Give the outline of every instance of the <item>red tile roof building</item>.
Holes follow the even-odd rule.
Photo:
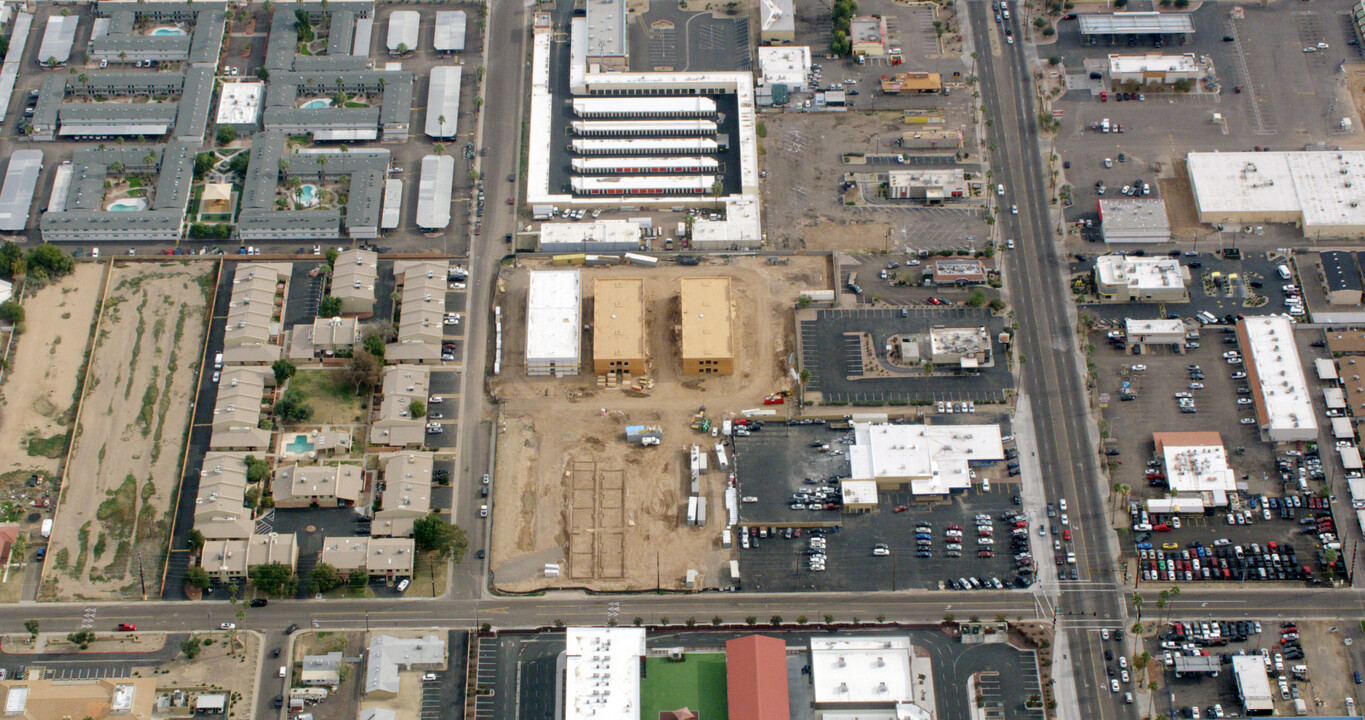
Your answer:
[[[791,720],[790,712],[785,642],[781,639],[756,635],[727,640],[726,649],[728,708],[730,720]]]

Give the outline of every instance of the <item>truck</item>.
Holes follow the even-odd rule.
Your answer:
[[[42,521],[40,533],[43,538],[50,538],[53,527],[53,519],[45,519]]]

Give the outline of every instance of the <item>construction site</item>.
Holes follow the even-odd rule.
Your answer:
[[[499,374],[490,381],[490,391],[499,401],[496,472],[490,506],[493,524],[491,567],[498,590],[515,593],[551,588],[581,588],[602,591],[702,589],[730,585],[729,549],[722,547],[728,470],[716,461],[693,476],[692,445],[710,451],[716,444],[720,424],[747,410],[787,417],[786,394],[795,388],[789,369],[795,347],[791,314],[801,295],[831,287],[828,258],[739,258],[652,267],[566,267],[535,259],[504,270],[498,286],[504,333]]]

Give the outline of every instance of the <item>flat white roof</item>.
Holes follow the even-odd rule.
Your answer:
[[[465,50],[465,39],[467,23],[467,14],[463,11],[437,11],[436,16],[436,22],[433,48],[438,51],[457,52]]]
[[[697,96],[638,96],[634,97],[599,97],[575,98],[572,103],[575,115],[582,117],[589,117],[618,114],[637,114],[645,112],[660,114],[714,114],[717,109],[716,102],[712,98]],[[657,73],[661,76],[671,75],[668,73]]]
[[[1179,319],[1139,319],[1127,318],[1125,322],[1125,332],[1130,338],[1135,335],[1172,334],[1178,334],[1183,337],[1185,330],[1184,322]]]
[[[1269,317],[1249,317],[1241,322],[1250,347],[1243,347],[1248,361],[1253,367],[1257,394],[1266,415],[1265,424],[1270,432],[1285,431],[1317,436],[1317,425],[1311,399],[1293,335],[1293,325],[1288,318],[1273,316]]]
[[[430,74],[428,98],[424,132],[431,138],[453,138],[456,134],[460,104],[460,94],[462,82],[462,64],[453,66],[439,66],[432,69]]]
[[[1273,710],[1274,706],[1268,677],[1263,659],[1260,655],[1232,656],[1233,669],[1237,686],[1242,697],[1245,709],[1249,711],[1258,711]]]
[[[1363,465],[1360,452],[1358,446],[1350,446],[1346,447],[1337,448],[1344,469],[1349,470],[1361,470]]]
[[[1191,73],[1197,70],[1197,64],[1193,52],[1176,55],[1150,54],[1146,55],[1124,55],[1112,54],[1108,56],[1111,73],[1139,73],[1152,72],[1175,73]]]
[[[952,490],[969,488],[970,484],[969,464],[1003,460],[1004,454],[999,425],[964,425],[878,424],[854,422],[855,443],[848,448],[851,479],[860,479],[909,481],[914,494],[945,494]]]
[[[564,697],[563,720],[604,720],[608,718],[639,718],[640,673],[641,659],[646,653],[646,634],[644,628],[595,628],[581,627],[566,629]]]
[[[260,82],[222,82],[220,100],[216,117],[216,124],[252,125],[256,123],[260,116],[265,84]]]
[[[387,38],[387,49],[391,52],[397,52],[400,45],[411,52],[418,48],[420,20],[420,14],[416,11],[400,11],[390,13]]]
[[[878,492],[875,480],[844,480],[839,484],[844,505],[857,504],[876,504],[878,500]]]
[[[442,229],[449,225],[453,177],[455,163],[453,157],[444,155],[427,155],[422,160],[422,167],[419,183],[417,214],[417,223],[419,228],[430,229]]]
[[[1354,427],[1351,418],[1345,417],[1334,417],[1330,418],[1334,439],[1352,439],[1354,436]],[[1355,491],[1355,485],[1352,484],[1352,495],[1365,501],[1365,494],[1357,494]],[[1350,479],[1348,483],[1354,483],[1355,479]]]
[[[553,202],[557,199],[549,191],[549,165],[552,152],[551,144],[558,139],[551,137],[551,129],[553,97],[550,88],[550,54],[553,38],[553,29],[548,27],[537,27],[533,33],[532,78],[529,128],[528,137],[527,192],[527,204],[546,201]]]
[[[669,120],[573,120],[570,127],[576,132],[582,134],[600,134],[604,133],[625,134],[666,133],[670,132],[687,133],[707,133],[715,136],[717,129],[716,122],[704,119],[673,119]]]
[[[666,152],[675,151],[681,153],[718,153],[719,146],[716,140],[707,138],[678,138],[609,139],[574,139],[571,144],[573,151],[582,154],[599,154],[611,152]]]
[[[634,176],[619,175],[620,176],[576,177],[571,179],[571,185],[576,192],[602,192],[611,193],[653,191],[672,192],[681,192],[710,191],[716,180],[716,175],[690,175],[686,176],[656,175]]]
[[[576,270],[539,270],[530,272],[528,296],[526,357],[528,361],[565,362],[578,360],[580,351],[581,311],[580,271]]]
[[[716,221],[700,217],[693,222],[691,243],[693,247],[744,245],[754,245],[762,242],[762,234],[758,201],[749,195],[727,198],[724,219]]]
[[[1334,360],[1330,358],[1319,358],[1314,361],[1317,375],[1320,380],[1337,380],[1339,376],[1337,367]]]
[[[625,56],[627,52],[627,20],[628,12],[626,0],[586,0],[586,19],[588,31],[588,52],[591,57],[612,57]]]
[[[1098,204],[1102,227],[1105,234],[1121,233],[1139,231],[1145,236],[1150,236],[1152,232],[1163,233],[1169,240],[1170,226],[1164,199],[1156,198],[1129,198],[1127,199],[1101,199]]]
[[[1163,257],[1139,257],[1115,255],[1104,255],[1097,258],[1095,269],[1101,284],[1107,286],[1126,286],[1133,290],[1149,291],[1180,288],[1184,287],[1184,274],[1178,259]]]
[[[1215,506],[1226,504],[1227,495],[1236,492],[1236,472],[1227,466],[1227,455],[1223,445],[1178,445],[1164,444],[1162,448],[1168,483],[1171,489],[1178,493],[1210,493],[1213,497]]]
[[[1253,216],[1280,213],[1300,216],[1305,235],[1311,234],[1316,227],[1352,226],[1365,225],[1365,205],[1359,202],[1361,189],[1365,187],[1365,151],[1297,151],[1293,152],[1196,152],[1187,154],[1187,165],[1199,213],[1213,215],[1243,213]]]
[[[1139,12],[1087,13],[1079,14],[1079,27],[1082,35],[1095,34],[1194,34],[1195,30],[1191,13],[1141,11]]]
[[[386,229],[396,229],[401,223],[401,203],[403,191],[403,180],[392,179],[385,179],[381,228]]]
[[[809,46],[766,46],[757,48],[759,64],[764,85],[781,84],[797,87],[806,87],[807,78],[811,70],[811,52]]]
[[[29,218],[29,209],[33,199],[43,162],[43,153],[39,150],[17,150],[11,153],[0,195],[0,230],[13,231],[23,230]]]
[[[911,669],[912,647],[907,637],[875,636],[876,637],[812,638],[810,642],[812,683],[815,703],[823,706],[848,705],[889,704],[914,701],[913,677]]]
[[[719,168],[719,161],[714,158],[692,157],[675,157],[609,157],[575,158],[571,161],[573,169],[580,172],[589,172],[622,169],[685,168],[695,168],[699,170],[714,170]]]
[[[542,223],[540,231],[540,243],[543,249],[550,249],[556,244],[606,243],[615,244],[629,243],[638,244],[640,237],[640,223],[624,220],[598,220],[588,224],[571,222],[559,223]]]

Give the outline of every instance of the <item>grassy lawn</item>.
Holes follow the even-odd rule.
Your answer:
[[[368,397],[355,395],[355,387],[345,381],[343,370],[298,370],[288,386],[303,393],[313,410],[310,424],[351,424],[364,422]]]
[[[445,592],[448,580],[449,560],[437,557],[434,552],[424,551],[417,553],[414,564],[414,574],[410,586],[405,595],[411,597],[437,597]],[[470,552],[466,557],[466,563],[475,560]]]
[[[664,658],[646,658],[645,663],[645,676],[641,680],[641,720],[656,720],[659,712],[676,710],[685,706],[699,713],[701,720],[728,720],[726,673],[726,661],[723,653],[688,653],[683,662],[672,662]]]

